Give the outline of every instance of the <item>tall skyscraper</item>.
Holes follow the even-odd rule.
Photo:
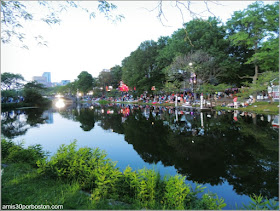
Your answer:
[[[33,81],[37,81],[39,83],[46,85],[47,83],[47,78],[43,76],[33,76],[32,79]]]
[[[51,73],[49,72],[44,72],[42,76],[45,77],[46,77],[47,81],[47,83],[51,83]]]

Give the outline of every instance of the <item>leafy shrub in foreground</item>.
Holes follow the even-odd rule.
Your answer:
[[[261,196],[261,194],[258,196],[254,194],[251,197],[250,195],[251,202],[247,205],[243,204],[243,207],[240,209],[257,210],[279,210],[279,200],[277,205],[277,202],[278,201],[265,199]]]
[[[18,144],[16,144],[12,141],[11,140],[1,139],[1,159],[8,163],[27,163],[31,165],[36,166],[36,162],[45,158],[47,153],[43,152],[42,147],[41,145],[35,145],[29,146],[25,149],[23,146],[24,143],[22,142]]]
[[[166,177],[161,181],[159,173],[153,170],[141,169],[137,171],[133,171],[129,166],[122,172],[116,167],[116,163],[106,158],[106,153],[98,149],[84,148],[77,149],[76,142],[74,142],[69,145],[62,145],[54,156],[48,162],[45,156],[40,145],[31,146],[26,149],[23,148],[23,143],[17,144],[13,142],[2,139],[1,148],[2,146],[2,159],[14,163],[23,163],[34,164],[37,159],[38,172],[56,178],[60,178],[77,182],[83,189],[92,191],[91,197],[93,204],[97,207],[104,203],[109,199],[120,205],[128,203],[135,209],[181,209],[204,210],[209,209],[214,210],[221,209],[226,206],[223,199],[218,197],[216,194],[208,193],[203,194],[201,198],[198,198],[198,193],[202,193],[204,188],[198,184],[193,191],[185,182],[185,178],[180,175]],[[272,200],[264,200],[262,196],[253,195],[249,204],[238,209],[268,209],[279,210],[279,202]],[[107,208],[111,208],[109,204]]]
[[[115,163],[108,162],[103,165],[99,165],[93,170],[93,174],[96,175],[94,185],[95,183],[95,187],[92,192],[91,198],[95,201],[99,201],[100,199],[113,198],[115,199],[118,198],[117,189],[117,184],[122,174],[117,167],[116,169],[115,167],[116,163]]]
[[[66,179],[72,181],[74,180],[79,182],[84,189],[89,190],[100,187],[104,180],[108,180],[109,178],[114,180],[116,179],[113,175],[118,175],[118,169],[114,167],[116,164],[106,157],[106,153],[98,148],[93,149],[86,147],[77,149],[76,141],[75,141],[68,145],[61,145],[58,150],[56,154],[52,156],[50,160],[45,159],[37,162],[38,168],[39,166],[38,172],[41,174],[45,174],[55,178],[58,177]],[[104,188],[101,192],[106,195],[107,193],[107,189],[104,185]],[[106,181],[107,185],[110,182]]]
[[[202,199],[198,199],[196,194],[204,188],[192,191],[190,187],[185,184],[185,178],[180,175],[171,176],[161,181],[159,173],[153,170],[141,169],[137,171],[133,171],[129,166],[122,172],[116,167],[116,163],[107,158],[105,152],[97,148],[93,149],[87,147],[78,149],[75,141],[68,145],[61,145],[56,154],[52,156],[50,160],[45,159],[37,162],[38,167],[38,172],[55,178],[61,178],[70,181],[77,181],[83,189],[91,191],[91,201],[95,204],[108,199],[112,199],[132,204],[138,209],[187,209],[185,208],[221,209],[224,204],[222,200],[205,195]]]
[[[187,196],[190,192],[190,188],[189,186],[185,184],[185,177],[183,177],[180,175],[176,175],[167,179],[166,177],[165,180],[165,185],[164,204],[164,208],[167,209],[177,209],[184,210],[185,208],[185,201]]]

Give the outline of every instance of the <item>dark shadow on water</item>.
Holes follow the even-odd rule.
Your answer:
[[[279,151],[278,130],[273,129],[272,124],[273,117],[248,113],[240,113],[223,111],[202,113],[193,111],[162,107],[118,105],[117,106],[105,105],[74,108],[68,108],[58,111],[64,118],[78,122],[83,131],[91,131],[97,124],[105,130],[110,130],[120,134],[124,134],[125,141],[133,146],[134,150],[139,154],[144,161],[151,164],[160,162],[165,166],[174,166],[178,172],[186,176],[187,180],[196,181],[201,184],[210,183],[212,186],[222,184],[226,181],[233,186],[235,192],[241,195],[262,194],[265,198],[279,198],[279,166],[278,155]],[[53,110],[30,110],[21,111],[22,113],[14,110],[14,114],[6,112],[2,113],[1,127],[3,136],[11,138],[24,134],[30,128],[42,124],[51,123],[51,115]]]

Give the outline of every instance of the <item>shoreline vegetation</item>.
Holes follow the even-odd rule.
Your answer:
[[[252,104],[245,107],[234,108],[226,106],[221,106],[222,102],[218,102],[212,109],[217,111],[222,110],[238,110],[244,112],[253,112],[259,114],[275,114],[275,115],[279,114],[279,102],[256,102]],[[36,105],[31,105],[27,103],[21,103],[2,103],[1,106],[1,110],[22,109],[35,108],[46,107],[52,104],[48,102],[40,106]],[[105,100],[99,100],[98,103],[102,105],[111,104],[111,103],[115,104],[119,103],[124,104],[145,105],[154,106],[158,106],[175,107],[175,103],[150,103],[138,102],[130,101],[132,102],[122,101],[118,102],[118,101],[114,102]],[[200,106],[196,104],[192,107],[198,107]],[[178,104],[178,107],[182,107],[182,104]],[[80,103],[87,103],[87,101],[83,101]]]
[[[213,107],[214,110],[238,110],[246,112],[253,112],[263,114],[279,114],[279,106],[278,108],[279,103],[277,102],[270,103],[268,102],[256,102],[246,107],[240,107],[237,109],[229,107],[223,107],[222,108],[221,103],[214,106]],[[126,101],[120,102],[114,102],[103,100],[99,100],[98,103],[102,105],[113,103],[130,104],[144,105],[157,106],[170,106],[175,107],[175,104],[173,103],[154,103],[134,102],[124,102]],[[178,104],[179,107],[183,106],[181,105],[183,104]],[[199,107],[199,105],[195,105],[194,107]]]
[[[215,210],[224,208],[226,204],[221,196],[220,199],[216,194],[208,192],[204,193],[205,188],[197,184],[194,189],[186,183],[184,176],[178,174],[174,176],[166,176],[162,178],[159,173],[154,170],[142,169],[136,171],[128,166],[122,171],[116,167],[116,163],[107,157],[106,153],[97,148],[94,149],[87,147],[77,149],[76,140],[68,145],[61,145],[55,154],[48,158],[48,153],[44,152],[41,145],[28,146],[26,149],[22,143],[16,144],[12,141],[1,138],[1,154],[2,162],[1,166],[2,182],[2,204],[18,204],[23,202],[26,204],[42,204],[51,205],[56,204],[63,205],[63,209],[99,209],[103,210],[118,209],[132,209],[136,210],[147,209],[198,209],[202,210],[206,209]],[[248,205],[243,205],[242,209],[273,209],[277,210],[279,207],[279,202],[265,199],[260,195],[259,196],[253,195],[251,201]]]
[[[47,99],[43,99],[41,102],[37,103],[28,103],[24,102],[14,103],[1,103],[1,110],[7,110],[16,109],[20,109],[37,108],[45,108],[51,105],[52,103],[52,101]]]

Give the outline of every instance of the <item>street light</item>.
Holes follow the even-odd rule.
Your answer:
[[[194,96],[194,100],[195,99],[194,90],[194,84],[196,84],[196,74],[194,72],[191,72],[190,80],[192,87],[192,92]],[[193,71],[193,69],[192,65],[193,65],[190,61],[189,65],[192,70]]]

